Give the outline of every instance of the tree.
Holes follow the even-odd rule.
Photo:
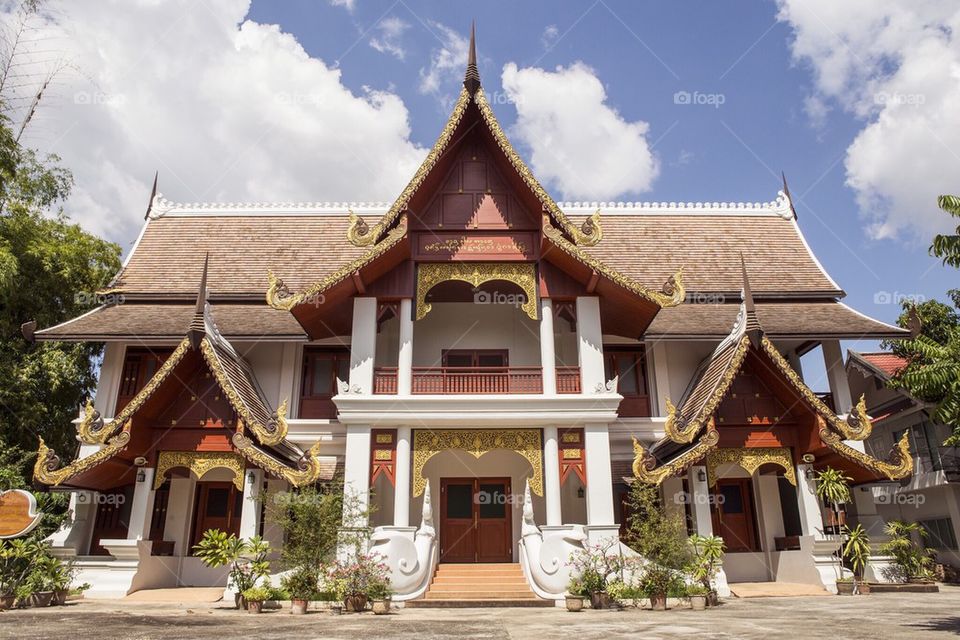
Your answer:
[[[670,570],[683,570],[691,560],[691,550],[687,541],[687,532],[682,509],[669,510],[661,499],[659,487],[635,480],[631,485],[628,500],[628,505],[631,511],[628,520],[626,543],[639,554],[654,563]]]
[[[941,258],[944,264],[960,268],[960,224],[958,224],[955,234],[939,234],[935,236],[930,248],[931,255]],[[953,217],[960,218],[960,197],[952,195],[941,195],[938,199],[938,206],[944,211]]]

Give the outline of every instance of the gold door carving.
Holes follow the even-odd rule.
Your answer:
[[[751,475],[764,464],[774,464],[784,469],[784,475],[791,484],[796,486],[797,482],[792,454],[787,447],[758,447],[756,448],[721,448],[708,452],[706,459],[706,463],[709,485],[714,486],[717,479],[716,469],[723,464],[731,464],[738,465]]]
[[[195,474],[198,480],[211,470],[218,468],[226,468],[234,473],[233,483],[239,491],[243,491],[243,484],[245,465],[243,458],[237,454],[226,452],[192,452],[164,451],[159,454],[155,476],[154,489],[159,488],[165,480],[166,473],[173,468],[182,467],[186,468]]]
[[[533,320],[538,320],[537,301],[537,282],[535,265],[531,263],[480,263],[446,262],[444,263],[421,263],[417,266],[416,307],[416,319],[420,320],[428,314],[432,307],[426,300],[427,293],[436,285],[451,280],[467,282],[475,287],[487,282],[499,280],[510,282],[518,286],[526,298],[520,308]]]

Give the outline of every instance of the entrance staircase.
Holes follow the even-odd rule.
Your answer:
[[[554,606],[554,601],[541,599],[531,591],[523,574],[520,565],[516,563],[476,564],[457,564],[441,563],[438,567],[424,598],[406,602],[404,606],[415,607],[523,607]]]

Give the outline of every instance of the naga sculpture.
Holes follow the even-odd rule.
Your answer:
[[[377,527],[371,536],[372,550],[384,558],[390,569],[391,583],[395,594],[393,598],[398,601],[414,599],[423,594],[429,585],[436,561],[436,535],[429,481],[424,492],[421,525],[413,535],[411,531],[405,531],[392,527]]]
[[[582,525],[573,525],[568,529],[550,532],[545,536],[535,522],[529,482],[526,483],[522,516],[521,539],[521,561],[524,565],[526,575],[532,589],[539,597],[547,599],[559,599],[563,598],[568,586],[570,575],[568,560],[572,552],[583,548],[587,536]]]

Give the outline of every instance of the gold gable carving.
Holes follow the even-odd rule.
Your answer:
[[[709,485],[714,487],[718,478],[716,471],[721,464],[731,464],[739,466],[752,476],[760,467],[766,464],[775,464],[784,469],[784,475],[791,484],[797,486],[796,474],[791,453],[787,447],[756,447],[754,448],[720,448],[709,452],[706,457],[706,465]]]
[[[221,468],[231,471],[234,475],[233,482],[238,491],[243,491],[243,487],[245,465],[243,459],[235,453],[225,452],[164,451],[163,451],[159,453],[154,482],[154,489],[159,488],[165,481],[167,472],[175,468],[185,468],[195,474],[198,480],[214,469]]]
[[[484,283],[498,280],[510,282],[520,287],[526,297],[521,309],[533,320],[538,320],[537,303],[537,282],[535,265],[531,263],[480,263],[446,262],[444,263],[420,263],[417,268],[416,305],[416,319],[420,320],[430,312],[432,305],[426,302],[427,293],[435,286],[446,281],[463,281],[477,287]]]

